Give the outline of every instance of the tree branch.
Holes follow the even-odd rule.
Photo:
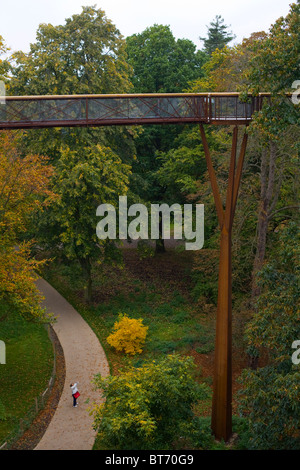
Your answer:
[[[292,205],[290,206],[286,206],[282,208],[278,209],[272,213],[268,215],[268,220],[270,220],[275,214],[284,210],[291,209],[298,209],[296,208],[300,209],[300,205]]]

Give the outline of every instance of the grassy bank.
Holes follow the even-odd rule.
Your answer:
[[[0,399],[1,403],[0,428],[0,443],[5,440],[7,436],[19,426],[20,419],[24,418],[28,411],[35,403],[34,399],[46,389],[53,367],[53,348],[44,325],[26,321],[15,312],[6,304],[2,302],[0,304],[0,339],[5,342],[6,350],[6,364],[0,364]]]

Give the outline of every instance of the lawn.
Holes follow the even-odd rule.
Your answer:
[[[9,433],[14,432],[20,421],[35,404],[35,397],[39,396],[46,388],[52,372],[53,366],[53,348],[46,329],[44,325],[26,321],[6,304],[2,301],[0,304],[0,339],[5,342],[6,348],[6,364],[0,364],[0,395],[1,407],[0,432],[0,443],[6,440]]]

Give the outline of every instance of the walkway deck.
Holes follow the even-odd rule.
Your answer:
[[[59,404],[47,430],[35,450],[92,450],[96,434],[92,427],[93,418],[89,414],[88,407],[94,401],[100,402],[99,397],[99,392],[95,392],[91,383],[94,375],[99,372],[104,376],[109,375],[109,366],[104,351],[95,334],[79,314],[49,283],[42,279],[38,279],[37,286],[45,297],[44,306],[57,317],[57,321],[53,326],[64,352],[66,368],[66,375],[64,387]],[[73,408],[70,387],[70,382],[78,382],[78,388],[81,394],[78,400],[78,408]]]

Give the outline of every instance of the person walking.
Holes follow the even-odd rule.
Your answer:
[[[81,395],[80,394],[77,387],[78,382],[74,383],[71,383],[70,386],[72,391],[73,403],[73,407],[77,407],[78,406],[77,402],[77,398]]]

